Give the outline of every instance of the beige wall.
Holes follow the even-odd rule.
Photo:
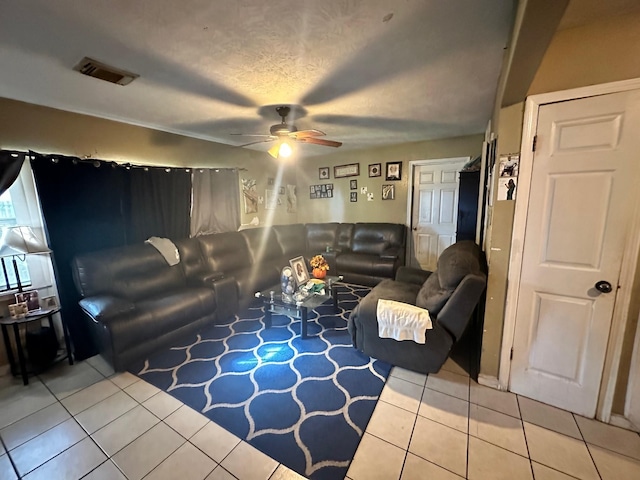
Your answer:
[[[560,31],[555,34],[529,89],[528,95],[544,93],[596,84],[640,77],[640,12],[629,15],[602,19],[583,26]],[[491,227],[488,237],[491,259],[481,365],[481,373],[488,376],[498,376],[498,359],[501,346],[509,252],[513,221],[513,205],[498,201],[493,209]],[[497,127],[498,143],[498,154],[519,151],[522,126],[522,115],[523,105],[519,103],[500,111]],[[640,306],[637,300],[631,306],[629,320],[626,331],[620,371],[614,405],[614,412],[621,413],[626,389],[631,351]]]
[[[408,161],[468,156],[474,158],[481,154],[483,134],[445,139],[411,143],[365,150],[337,152],[330,155],[309,158],[300,163],[297,176],[299,189],[298,201],[300,222],[312,221],[317,222],[385,222],[406,224],[407,212],[407,188],[409,176]],[[332,182],[334,186],[334,197],[330,199],[309,199],[309,186]],[[385,163],[402,161],[402,181],[385,182],[384,175]],[[359,176],[334,179],[333,166],[359,163]],[[383,184],[395,184],[395,200],[382,200],[381,190]],[[382,164],[383,173],[381,177],[368,178],[368,164]],[[350,182],[353,179],[357,180],[358,192],[358,199],[356,203],[349,202]],[[319,167],[330,167],[330,180],[319,181]],[[366,195],[359,194],[361,187],[365,187],[374,194],[374,201],[367,201]]]

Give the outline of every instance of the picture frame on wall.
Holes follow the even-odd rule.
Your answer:
[[[330,171],[329,167],[320,167],[319,170],[319,179],[321,180],[325,180],[330,178]]]
[[[395,185],[391,184],[385,184],[383,185],[382,186],[382,200],[394,200],[395,198]]]
[[[386,162],[386,176],[385,181],[397,181],[401,180],[402,162]]]
[[[381,176],[381,166],[380,162],[375,164],[369,164],[368,169],[368,176],[371,177],[377,177]]]
[[[359,176],[359,163],[355,163],[351,164],[336,166],[334,166],[334,178],[341,178],[353,176]]]
[[[350,181],[350,190],[357,190],[357,180],[353,179],[351,180]]]
[[[353,191],[355,192],[350,192],[350,202],[357,202],[357,192]]]

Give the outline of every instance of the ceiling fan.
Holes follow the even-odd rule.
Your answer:
[[[237,135],[257,137],[265,137],[265,139],[241,145],[241,147],[267,142],[278,141],[276,145],[268,150],[268,153],[275,158],[291,156],[292,150],[289,141],[333,147],[339,147],[343,144],[340,142],[318,138],[326,134],[318,130],[312,129],[302,130],[298,131],[295,125],[287,124],[286,118],[292,109],[288,106],[276,107],[276,112],[281,116],[281,123],[270,126],[270,134],[256,134],[258,135],[234,133],[230,135]]]

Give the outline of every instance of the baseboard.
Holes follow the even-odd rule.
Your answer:
[[[609,424],[628,430],[636,431],[636,432],[640,431],[635,425],[631,423],[628,419],[621,415],[617,414],[611,414]]]
[[[500,390],[500,385],[497,377],[487,375],[483,374],[479,374],[478,377],[478,383],[481,385],[489,387],[495,389]]]

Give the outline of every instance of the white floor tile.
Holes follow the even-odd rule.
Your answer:
[[[70,419],[25,443],[15,449],[11,452],[11,456],[21,476],[38,467],[60,453],[86,437],[86,434],[74,419]]]
[[[532,460],[560,471],[584,480],[598,480],[599,477],[587,448],[583,441],[525,422],[524,425],[526,438],[530,456]]]
[[[510,392],[502,391],[477,384],[475,381],[471,380],[470,384],[470,402],[511,416],[516,418],[520,418],[520,413],[516,395]]]
[[[110,459],[102,464],[81,480],[127,480],[125,477]]]
[[[640,461],[632,458],[621,455],[594,445],[589,445],[588,447],[592,455],[599,472],[603,480],[636,480],[640,478]]]
[[[160,423],[139,437],[111,458],[114,462],[129,480],[140,480],[180,447],[186,440],[166,425]]]
[[[76,480],[81,478],[105,461],[106,456],[89,437],[86,438],[38,468],[26,476],[24,480],[48,480],[55,479]]]
[[[93,357],[86,359],[87,364],[88,363],[101,374],[106,377],[110,377],[115,373],[112,366],[100,355],[96,355]]]
[[[124,414],[135,407],[139,404],[123,391],[118,391],[117,393],[100,402],[76,415],[76,419],[85,430],[90,434],[95,432],[112,421]]]
[[[140,378],[134,375],[129,372],[120,372],[122,373],[117,373],[108,378],[112,381],[112,382],[122,389],[124,389],[137,382],[142,380]]]
[[[14,423],[0,431],[0,435],[9,450],[10,450],[28,441],[55,426],[70,418],[69,414],[58,401],[53,404]]]
[[[213,471],[217,464],[193,445],[187,442],[179,448],[159,465],[148,475],[145,478],[145,480],[173,480],[177,479],[184,480],[203,480]]]
[[[146,408],[159,418],[164,419],[183,405],[181,402],[172,396],[166,393],[161,391],[144,402],[143,405]]]
[[[158,388],[150,384],[143,380],[140,380],[124,388],[125,391],[137,401],[141,403],[147,400],[161,391]]]
[[[210,475],[206,477],[206,480],[238,480],[221,466],[217,466]]]
[[[469,433],[474,436],[493,444],[506,449],[523,456],[528,457],[528,452],[521,420],[483,407],[472,403],[470,413],[470,422]]]
[[[626,430],[594,420],[574,415],[584,439],[587,443],[597,445],[621,454],[640,460],[640,436],[638,433]]]
[[[469,437],[469,467],[468,478],[471,480],[533,480],[529,459],[518,455],[473,437]]]
[[[398,366],[392,368],[390,375],[394,377],[399,378],[424,387],[425,383],[426,383],[427,375],[399,367]]]
[[[63,399],[87,387],[104,379],[103,375],[97,371],[89,364],[85,362],[76,362],[72,366],[65,363],[60,363],[48,370],[40,376],[41,379],[58,399]]]
[[[461,476],[466,476],[467,456],[467,435],[459,431],[432,421],[428,419],[418,416],[409,448],[410,452],[440,466]]]
[[[518,396],[520,411],[523,421],[527,422],[582,440],[582,437],[572,414],[568,412],[522,396]]]
[[[469,403],[461,399],[433,390],[427,388],[424,392],[418,413],[421,416],[443,424],[467,434],[468,428]]]
[[[91,436],[107,455],[112,456],[138,437],[146,432],[154,426],[159,423],[159,419],[149,412],[143,406],[138,406],[99,430]]]
[[[465,369],[450,357],[449,357],[442,366],[441,369],[442,370],[454,373],[465,376],[469,375]]]
[[[7,455],[0,455],[0,478],[8,480],[17,480],[18,478],[12,465]]]
[[[397,447],[369,434],[365,433],[358,448],[347,473],[348,477],[354,480],[387,480],[400,478],[401,471],[406,453],[406,451]]]
[[[407,381],[394,377],[389,377],[384,387],[379,399],[409,411],[413,413],[417,413],[422,395],[423,387]]]
[[[0,428],[3,428],[24,418],[56,402],[56,399],[42,383],[35,378],[34,381],[30,381],[29,385],[22,387],[23,391],[18,391],[11,388],[11,394],[4,397],[0,409]]]
[[[531,462],[535,480],[575,480],[575,477],[573,477],[536,462]]]
[[[184,405],[166,418],[164,422],[187,439],[191,438],[194,434],[204,427],[209,422],[208,418],[186,405]]]
[[[461,399],[467,401],[469,400],[469,377],[460,375],[445,370],[441,370],[436,374],[430,374],[427,379],[426,387]]]
[[[245,442],[240,442],[233,450],[223,461],[221,465],[233,475],[242,480],[268,480],[277,467],[279,463],[274,460]]]
[[[120,391],[118,387],[110,381],[105,379],[77,392],[70,396],[69,396],[60,401],[73,416],[83,411]]]
[[[237,437],[213,422],[209,422],[201,430],[191,437],[190,442],[199,448],[215,461],[219,463],[240,443],[241,439]]]
[[[273,475],[271,476],[269,480],[305,480],[305,478],[294,471],[281,464],[277,468]]]
[[[408,448],[409,443],[415,421],[415,414],[385,402],[379,401],[367,426],[366,432],[395,445],[405,450]]]
[[[405,462],[400,480],[459,480],[464,478],[408,452]]]

